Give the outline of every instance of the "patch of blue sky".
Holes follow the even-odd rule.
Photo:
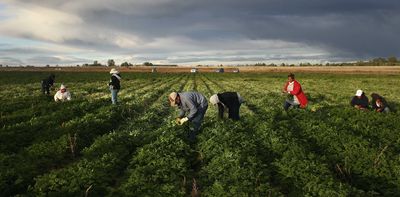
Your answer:
[[[11,17],[12,16],[10,16],[6,14],[7,12],[6,13],[7,8],[6,4],[5,4],[1,2],[0,3],[0,21],[5,20]]]
[[[17,38],[0,35],[0,47],[29,47],[40,46],[46,44],[46,42],[38,41],[29,39],[21,38]]]

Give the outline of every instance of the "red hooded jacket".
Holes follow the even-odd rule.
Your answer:
[[[306,107],[308,102],[307,98],[302,90],[301,86],[295,79],[294,82],[293,91],[289,91],[290,94],[296,97],[297,97],[298,101],[300,102],[300,106],[301,108],[305,108]],[[287,92],[287,88],[289,84],[289,82],[287,82],[284,87],[284,88]]]

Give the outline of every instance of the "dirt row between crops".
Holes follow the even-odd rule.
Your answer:
[[[291,73],[289,72],[298,73],[323,73],[358,74],[400,74],[400,66],[331,66],[309,67],[265,67],[245,66],[240,67],[196,67],[199,72],[216,72],[216,69],[223,68],[226,73],[234,72],[236,70],[246,73]],[[0,67],[0,72],[7,71],[18,71],[41,72],[107,72],[111,69],[108,67],[30,67],[26,68],[16,67]],[[156,68],[156,72],[165,73],[182,73],[189,72],[193,67],[186,67],[182,66],[174,67],[148,67],[140,66],[138,67],[117,67],[122,72],[152,72],[152,68]]]

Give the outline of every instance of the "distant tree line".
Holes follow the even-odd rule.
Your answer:
[[[238,65],[236,66],[256,66],[279,67],[283,67],[306,66],[400,66],[400,61],[396,56],[392,56],[387,58],[381,58],[383,57],[376,58],[366,61],[344,62],[337,63],[333,62],[325,63],[304,63],[294,64],[282,63],[278,64],[270,63],[271,64],[261,63]],[[157,67],[164,66],[176,66],[178,65],[160,64],[154,64],[150,62],[145,62],[141,64],[133,64],[128,62],[124,62],[119,65],[117,65],[113,59],[109,59],[106,64],[102,64],[95,60],[94,62],[90,64],[86,63],[81,65],[76,65],[76,67],[80,67],[105,66],[110,67],[119,66],[123,67],[144,66],[159,66]],[[20,65],[20,67],[34,67],[29,65],[24,66]],[[0,64],[0,67],[9,67],[6,65]],[[198,65],[195,67],[208,66],[210,65]],[[221,67],[225,65],[221,64],[217,66]],[[46,65],[46,67],[50,67],[50,65]],[[55,65],[56,68],[60,65]]]
[[[272,63],[268,64],[264,63],[257,63],[253,65],[248,64],[244,66],[270,66],[268,67],[284,66],[288,67],[295,66],[400,66],[400,62],[398,58],[393,56],[392,57],[384,58],[381,57],[372,59],[373,60],[364,61],[348,62],[334,63],[334,62],[322,64],[322,63],[313,64],[309,63],[289,64],[282,63],[280,64],[276,64]]]
[[[113,59],[109,59],[107,62],[107,64],[105,65],[102,64],[97,61],[95,61],[91,64],[85,63],[86,64],[82,64],[83,67],[98,66],[105,66],[112,67],[116,66],[125,67],[142,66],[178,66],[176,65],[170,65],[158,64],[154,64],[150,62],[145,62],[141,64],[137,64],[135,65],[131,63],[127,62],[124,62],[119,65],[117,65]],[[75,65],[78,67],[81,66],[79,65]]]

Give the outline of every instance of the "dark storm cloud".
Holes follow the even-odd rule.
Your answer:
[[[296,43],[300,43],[323,49],[329,52],[331,56],[324,56],[320,58],[347,59],[368,58],[381,56],[385,57],[393,55],[400,56],[400,40],[398,36],[400,32],[400,1],[390,0],[298,0],[294,1],[282,0],[201,0],[139,0],[133,1],[123,0],[110,2],[105,0],[69,1],[54,0],[42,1],[21,1],[16,1],[25,5],[29,2],[33,5],[54,8],[79,16],[87,26],[87,31],[97,31],[108,30],[138,36],[143,44],[151,42],[158,38],[183,37],[193,40],[202,49],[225,50],[224,45],[231,40],[245,39],[250,40],[278,40]],[[71,45],[102,50],[118,51],[120,53],[129,53],[123,48],[96,39],[92,40],[83,37],[75,39],[65,39],[65,43]],[[153,48],[138,47],[130,49],[131,53],[142,50],[149,51],[157,51]]]
[[[307,56],[296,55],[274,56],[265,56],[249,57],[238,55],[240,56],[211,56],[213,57],[205,56],[191,56],[185,57],[185,56],[174,59],[166,58],[171,62],[179,63],[196,62],[200,62],[204,60],[215,62],[227,62],[239,64],[242,62],[284,62],[289,59],[293,61],[307,61],[311,59],[326,59],[330,57],[328,57],[319,55]]]
[[[391,0],[323,0],[302,0],[292,1],[272,0],[266,1],[262,0],[246,1],[237,0],[203,1],[193,1],[165,1],[161,3],[147,4],[135,7],[135,3],[127,4],[122,10],[110,9],[105,7],[85,12],[81,15],[87,23],[103,26],[137,34],[142,38],[150,40],[155,37],[165,37],[177,35],[183,35],[195,40],[218,40],[218,38],[243,37],[254,40],[267,39],[277,39],[286,41],[304,43],[325,48],[335,54],[345,56],[366,57],[396,55],[400,55],[400,40],[398,36],[400,32],[400,2]]]

